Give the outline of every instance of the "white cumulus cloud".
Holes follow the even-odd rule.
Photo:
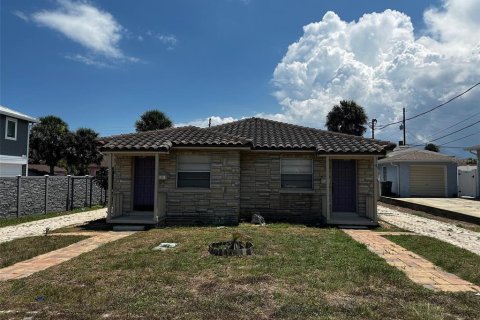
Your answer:
[[[62,34],[66,37],[88,49],[90,57],[94,54],[100,57],[114,62],[127,61],[135,61],[135,58],[127,57],[122,51],[119,46],[120,41],[125,30],[110,13],[101,10],[88,2],[83,1],[57,0],[58,6],[55,10],[44,10],[36,12],[31,15],[32,20],[39,24],[50,28]],[[94,66],[93,58],[89,57],[88,59],[75,59],[81,61]],[[104,63],[99,61],[97,64]]]
[[[403,13],[394,10],[365,14],[356,21],[346,22],[334,12],[327,12],[320,21],[303,26],[304,32],[300,39],[289,46],[285,55],[275,68],[272,81],[276,89],[274,94],[283,109],[278,114],[264,115],[271,118],[319,127],[323,126],[326,116],[331,107],[342,99],[352,99],[364,106],[370,118],[377,118],[380,125],[397,120],[401,117],[403,107],[407,107],[407,117],[425,110],[462,91],[480,80],[480,2],[473,0],[446,0],[440,8],[429,8],[424,14],[426,29],[416,34],[410,18]],[[427,116],[408,122],[409,134],[419,140],[425,140],[440,129],[474,113],[480,106],[471,104],[480,99],[480,87],[449,106],[431,113]],[[381,131],[380,137],[397,140],[401,137],[397,125]],[[478,136],[459,143],[473,143]]]

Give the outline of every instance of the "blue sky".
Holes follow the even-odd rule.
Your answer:
[[[396,98],[394,109],[385,109],[370,102],[369,98],[354,90],[355,85],[345,83],[345,92],[332,91],[321,79],[322,72],[306,61],[304,54],[288,46],[297,42],[312,52],[319,48],[306,42],[307,34],[323,39],[326,35],[313,25],[307,32],[304,26],[321,22],[330,27],[341,22],[347,24],[352,21],[357,26],[355,30],[345,31],[348,37],[364,37],[387,29],[381,23],[393,24],[395,29],[408,33],[408,19],[413,27],[413,40],[404,35],[397,43],[409,42],[426,47],[430,52],[443,50],[447,32],[435,29],[435,19],[445,18],[437,10],[449,11],[448,3],[440,1],[304,1],[231,0],[219,1],[69,1],[27,1],[1,0],[1,63],[0,104],[34,116],[54,114],[68,122],[71,128],[90,127],[104,135],[132,132],[134,121],[147,109],[157,108],[165,112],[178,124],[204,124],[207,118],[213,116],[218,123],[247,116],[261,115],[271,118],[323,128],[326,107],[331,108],[337,97],[356,98],[363,104],[372,105],[367,111],[370,117],[378,117],[384,123],[397,119],[400,105],[412,102],[405,95]],[[425,85],[432,94],[418,93],[412,113],[420,111],[467,87],[479,74],[473,74],[459,79],[456,84],[434,92],[431,86],[437,85],[430,79],[419,79],[411,86]],[[295,69],[299,62],[317,73],[313,81],[301,82],[302,88],[297,88],[299,74]],[[380,64],[367,57],[362,61],[360,52],[370,51],[370,44],[360,48],[350,47],[356,59],[365,65]],[[342,62],[342,68],[336,67],[335,76],[342,70],[348,78],[355,72],[366,74],[356,65]],[[412,124],[412,139],[423,141],[433,132],[422,132],[422,124]],[[378,134],[396,141],[401,137],[397,130]],[[388,79],[394,87],[406,81],[396,76]],[[377,11],[381,16],[358,21],[362,16]],[[423,51],[415,49],[414,55],[425,60]],[[472,107],[459,115],[458,120],[474,111]],[[429,43],[419,40],[424,34],[433,38]],[[433,19],[427,21],[424,16],[430,9]],[[318,63],[331,64],[319,55]],[[77,25],[73,25],[66,17],[75,17]],[[337,42],[331,46],[333,52],[340,46]],[[342,54],[344,61],[350,61],[348,55]]]

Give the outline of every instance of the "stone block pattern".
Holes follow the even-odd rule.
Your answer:
[[[23,176],[21,180],[20,205],[20,216],[28,215],[41,214],[45,213],[45,177],[31,176],[27,177]],[[67,210],[67,202],[72,200],[71,190],[68,185],[68,177],[64,176],[53,176],[48,178],[47,183],[47,212],[59,212]],[[88,206],[90,203],[90,185],[92,188],[92,205],[103,204],[106,200],[105,192],[94,182],[90,184],[91,177],[72,177],[74,182],[73,197],[73,207],[76,208]],[[0,219],[5,218],[16,217],[17,213],[17,177],[2,177],[0,180]],[[87,202],[85,205],[85,194],[87,197]],[[85,184],[85,179],[87,179],[87,184]]]
[[[325,158],[318,158],[314,155],[305,153],[292,154],[290,153],[246,152],[241,154],[241,183],[240,218],[250,221],[252,214],[259,214],[263,216],[267,222],[280,221],[299,223],[314,224],[321,223],[322,209],[321,200],[323,195],[327,195],[326,182]],[[281,159],[292,158],[313,159],[313,190],[309,191],[301,192],[281,188]]]
[[[113,179],[113,192],[117,192],[122,194],[123,208],[125,212],[129,212],[133,210],[133,163],[134,157],[130,156],[115,156],[115,163]]]
[[[207,152],[177,151],[167,155],[161,155],[159,165],[159,174],[167,177],[166,181],[159,181],[159,192],[165,192],[167,195],[167,208],[166,225],[193,224],[234,225],[238,223],[240,207],[240,155],[239,151],[217,151]],[[186,154],[209,155],[211,160],[211,182],[210,189],[184,188],[176,188],[177,176],[176,165],[178,155],[188,155]]]
[[[361,159],[357,161],[357,211],[361,216],[365,216],[367,213],[367,207],[366,205],[368,197],[374,197],[374,164],[372,159]]]
[[[238,151],[176,151],[166,155],[162,154],[159,158],[159,175],[164,175],[167,180],[159,180],[159,193],[166,193],[167,204],[165,221],[167,225],[233,225],[238,224],[240,191],[240,156]],[[209,155],[211,160],[211,182],[210,189],[196,188],[177,188],[177,156],[186,154]],[[133,170],[134,156],[115,156],[114,191],[122,194],[123,202],[123,209],[125,213],[133,211],[132,195],[133,191]]]

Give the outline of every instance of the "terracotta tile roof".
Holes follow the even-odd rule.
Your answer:
[[[386,155],[386,158],[379,160],[378,163],[403,162],[413,161],[415,162],[419,161],[432,162],[450,162],[455,163],[456,161],[455,157],[439,153],[426,150],[417,149],[410,148],[391,152]]]
[[[315,150],[320,153],[381,153],[386,149],[390,149],[395,146],[391,143],[386,141],[382,141],[327,131],[296,125],[271,120],[260,118],[248,118],[246,119],[212,127],[207,129],[234,135],[246,137],[251,140],[253,149],[309,150]]]
[[[364,153],[383,154],[385,150],[393,148],[393,144],[389,142],[376,140],[337,133],[280,122],[259,118],[250,118],[208,128],[199,128],[191,126],[144,132],[108,137],[103,139],[101,151],[145,151],[149,150],[166,151],[175,146],[204,146],[247,147],[258,150],[311,150],[321,153]]]
[[[167,151],[174,146],[233,146],[238,147],[250,145],[249,141],[245,138],[233,136],[228,134],[204,129],[192,126],[172,128],[167,129],[142,132],[120,135],[103,138],[101,142],[101,151],[145,151],[149,150],[160,151]]]

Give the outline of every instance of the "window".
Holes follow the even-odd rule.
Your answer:
[[[17,138],[17,120],[12,118],[6,118],[5,138],[5,139],[12,140],[16,140]]]
[[[210,188],[210,156],[184,155],[186,156],[179,156],[177,162],[177,188]]]
[[[312,160],[306,159],[283,159],[281,162],[281,188],[294,188],[309,189],[313,189],[313,165]]]
[[[383,166],[382,169],[382,176],[383,180],[381,181],[387,181],[387,167]]]

